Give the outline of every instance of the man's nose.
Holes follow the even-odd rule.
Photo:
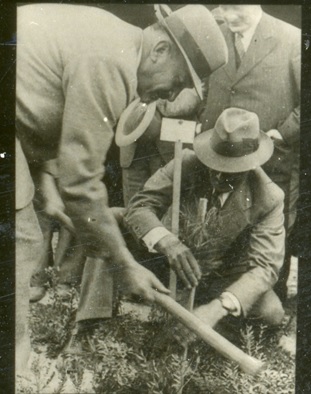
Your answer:
[[[223,17],[227,23],[231,23],[236,22],[238,18],[237,15],[234,14],[230,12],[223,12],[222,17],[223,15]]]

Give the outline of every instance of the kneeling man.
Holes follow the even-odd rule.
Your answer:
[[[143,190],[135,195],[130,202],[124,218],[125,223],[137,239],[146,245],[150,251],[155,251],[166,256],[171,267],[187,287],[197,286],[194,313],[209,325],[214,326],[228,315],[259,318],[269,325],[277,325],[281,323],[284,313],[281,303],[273,289],[283,262],[285,233],[283,223],[283,192],[265,173],[260,167],[270,158],[273,152],[273,141],[260,130],[258,116],[254,113],[236,108],[228,108],[219,116],[214,128],[198,135],[194,141],[194,151],[183,150],[180,215],[180,234],[179,239],[170,232],[170,215],[173,192],[173,179],[174,165],[173,161],[156,172],[146,183]],[[203,198],[207,199],[207,209],[202,218],[198,219],[199,200]]]

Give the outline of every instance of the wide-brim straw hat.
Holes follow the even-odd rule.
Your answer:
[[[195,88],[200,98],[203,99],[202,86],[201,81],[213,72],[227,63],[228,59],[228,51],[226,43],[222,33],[213,16],[207,8],[201,5],[188,5],[172,12],[168,5],[154,5],[159,25],[164,28],[181,52],[186,62]]]
[[[227,108],[219,117],[213,129],[207,130],[195,137],[193,145],[194,150],[199,160],[208,167],[216,171],[229,173],[244,172],[255,168],[262,165],[269,160],[273,153],[274,145],[270,137],[260,130],[259,121],[257,114],[238,108]]]
[[[117,146],[122,147],[127,146],[137,141],[143,134],[150,125],[155,116],[156,108],[156,102],[151,102],[150,104],[142,103],[138,97],[125,109],[121,115],[116,129],[116,134],[115,139]]]

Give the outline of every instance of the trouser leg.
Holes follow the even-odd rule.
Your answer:
[[[253,307],[250,312],[248,318],[254,318],[259,319],[266,323],[267,325],[272,326],[276,326],[280,325],[282,321],[285,314],[282,304],[279,298],[273,290],[269,290],[263,295]]]
[[[287,297],[287,283],[289,276],[291,265],[291,252],[289,247],[288,246],[288,236],[285,242],[286,246],[285,247],[285,255],[283,265],[280,271],[279,277],[278,281],[275,286],[274,289],[276,293],[283,303],[286,301]]]
[[[58,270],[59,279],[59,283],[64,284],[73,285],[80,284],[83,272],[85,262],[86,258],[84,254],[83,248],[76,237],[69,232],[66,228],[62,227],[60,228],[58,242],[56,247],[55,254],[55,266]]]
[[[291,266],[292,248],[290,240],[293,231],[296,218],[297,208],[297,203],[299,191],[299,181],[298,172],[299,168],[298,164],[293,166],[293,172],[289,186],[289,189],[285,199],[285,226],[286,230],[285,253],[284,262],[282,267],[280,271],[278,282],[275,286],[275,291],[280,298],[283,303],[287,300],[287,282],[289,277]]]
[[[113,302],[114,295],[113,292],[113,276],[111,272],[110,264],[106,260],[92,258],[88,257],[85,264],[82,279],[80,295],[80,300],[76,317],[77,322],[83,320],[104,318],[108,318],[112,316]]]
[[[41,287],[45,285],[49,278],[46,272],[46,268],[54,266],[54,262],[52,246],[52,240],[54,231],[56,228],[57,224],[54,219],[46,214],[44,210],[44,205],[42,199],[39,181],[40,169],[31,168],[31,170],[35,187],[35,193],[33,203],[34,208],[40,227],[43,236],[43,240],[41,258],[32,276],[31,281],[31,287]]]
[[[48,276],[45,270],[49,267],[53,265],[53,254],[52,245],[53,229],[53,225],[49,226],[44,227],[40,226],[41,228],[43,238],[41,258],[36,267],[31,278],[31,287],[40,287],[45,285],[48,280]]]
[[[43,238],[37,218],[32,203],[16,212],[16,329],[15,333],[16,337],[16,372],[19,373],[26,369],[28,360],[30,355],[30,338],[28,330],[29,296],[30,279],[33,271],[39,263],[41,256]]]

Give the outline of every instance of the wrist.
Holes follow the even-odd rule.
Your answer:
[[[118,268],[123,269],[130,268],[136,265],[136,262],[134,258],[130,252],[126,247],[122,247],[118,249],[118,251],[112,254],[111,259],[117,266]]]
[[[172,246],[177,244],[180,242],[178,238],[174,235],[173,234],[169,234],[160,239],[154,247],[154,249],[163,254],[167,254],[166,253],[167,248],[172,247]]]

